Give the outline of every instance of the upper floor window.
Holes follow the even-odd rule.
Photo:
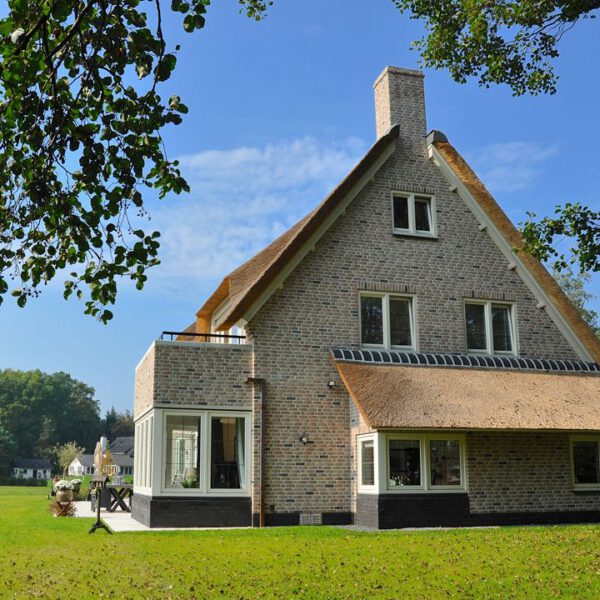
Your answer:
[[[435,236],[434,203],[434,197],[419,194],[401,193],[394,193],[392,197],[393,219],[393,231],[398,234],[413,235],[429,237]]]
[[[465,302],[465,317],[467,349],[471,352],[482,352],[492,354],[515,354],[515,330],[513,305],[506,303],[499,303],[488,301],[470,301]]]
[[[414,325],[413,298],[405,296],[401,296],[385,293],[361,293],[360,300],[361,341],[362,346],[371,346],[389,348],[414,349]]]

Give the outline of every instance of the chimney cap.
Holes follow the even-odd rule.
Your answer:
[[[427,144],[429,145],[436,142],[441,143],[447,143],[448,139],[446,135],[442,132],[438,130],[432,130],[427,136]]]
[[[390,66],[384,67],[384,69],[374,82],[373,87],[375,88],[383,77],[388,73],[393,74],[419,77],[424,78],[424,73],[419,70]]]

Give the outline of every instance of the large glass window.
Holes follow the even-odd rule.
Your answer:
[[[433,439],[429,441],[430,477],[431,486],[461,486],[460,444],[458,440],[449,440]]]
[[[379,473],[379,481],[383,482],[383,488],[389,491],[406,492],[464,491],[466,487],[464,459],[464,437],[457,434],[447,435],[420,433],[396,433],[392,434],[378,433],[379,448],[385,448],[387,473]],[[370,479],[370,472],[364,464],[365,458],[365,445],[371,443],[377,448],[377,440],[366,439],[362,441],[360,456],[361,464],[361,485],[369,485],[364,482],[365,472]],[[378,468],[378,460],[374,458],[374,469]],[[373,473],[373,482],[378,479]]]
[[[363,486],[373,486],[375,483],[375,474],[374,451],[374,441],[372,440],[361,441],[361,477],[360,484]]]
[[[389,479],[389,487],[421,486],[421,453],[419,440],[412,440],[390,439],[388,443]]]
[[[394,193],[392,199],[393,221],[393,227],[394,233],[399,234],[423,236],[431,237],[435,235],[434,228],[434,221],[433,208],[434,202],[433,197],[429,196],[406,193]]]
[[[200,458],[201,417],[191,416],[167,415],[166,420],[166,438],[165,477],[164,484],[166,488],[200,488]]]
[[[600,485],[600,439],[591,439],[589,440],[573,440],[572,445],[573,469],[574,481],[575,485],[582,485],[586,486],[595,485]]]
[[[211,422],[211,488],[218,489],[240,489],[245,487],[245,419],[238,417],[212,417]]]
[[[481,301],[466,301],[465,306],[465,321],[467,349],[472,352],[484,352],[492,354],[509,354],[514,353],[514,328],[513,307],[509,304]]]
[[[361,344],[367,346],[378,346],[386,348],[395,348],[412,349],[414,345],[414,323],[412,298],[385,293],[362,293],[360,298]]]

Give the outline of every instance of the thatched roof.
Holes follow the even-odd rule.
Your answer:
[[[503,370],[469,369],[417,366],[394,366],[363,364],[334,361],[338,371],[349,393],[368,425],[375,429],[474,429],[600,431],[600,376],[593,374],[566,374]]]

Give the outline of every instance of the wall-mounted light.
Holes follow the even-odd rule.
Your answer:
[[[309,441],[308,437],[306,433],[304,433],[299,437],[299,441],[304,445],[306,445]]]
[[[330,390],[334,388],[336,384],[334,380],[330,380],[327,384],[327,386]]]

